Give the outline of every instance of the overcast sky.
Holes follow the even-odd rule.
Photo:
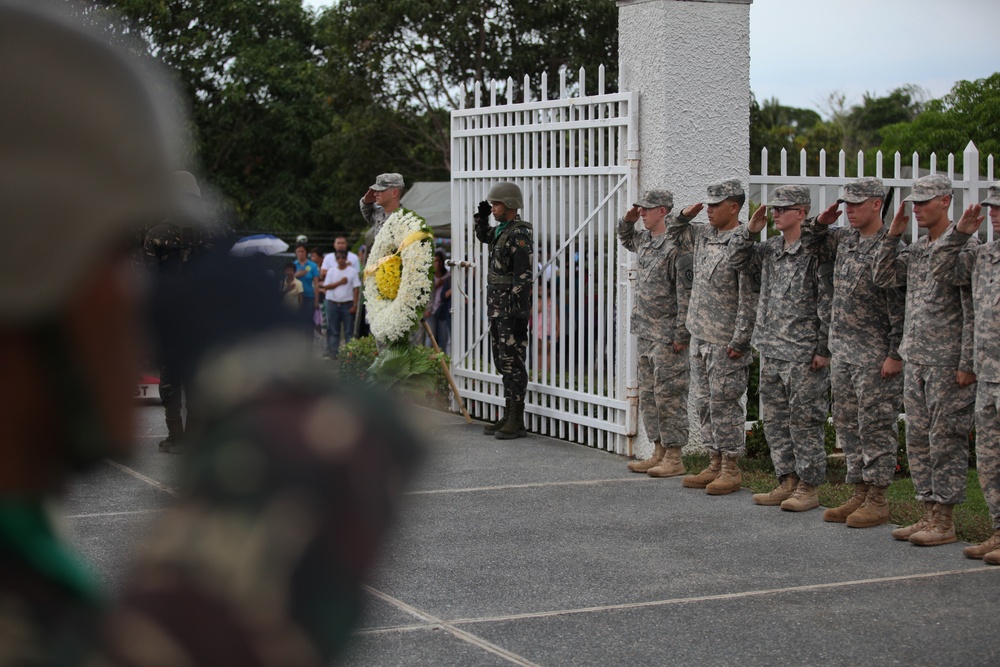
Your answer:
[[[956,81],[982,79],[1000,70],[1000,0],[754,0],[751,6],[751,87],[759,102],[775,96],[786,106],[813,108],[825,114],[827,97],[836,90],[846,94],[848,106],[859,102],[866,91],[881,96],[902,85],[916,84],[927,90],[931,99],[947,94]],[[331,5],[334,0],[304,0],[305,6],[317,8]]]

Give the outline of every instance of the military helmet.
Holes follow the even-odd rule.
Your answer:
[[[489,191],[486,198],[488,202],[500,201],[505,206],[510,209],[523,209],[523,199],[521,190],[516,184],[509,182],[501,182],[492,186]]]
[[[156,71],[138,71],[125,56],[64,18],[28,5],[0,0],[0,87],[5,98],[0,107],[0,221],[4,241],[0,246],[0,324],[27,325],[59,310],[81,280],[110,247],[140,228],[170,215],[178,198],[172,172],[179,124],[163,114],[172,106],[157,99]],[[46,255],[46,270],[38,271],[38,252]]]

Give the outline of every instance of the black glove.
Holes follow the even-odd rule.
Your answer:
[[[490,206],[489,202],[485,201],[481,201],[478,205],[478,211],[475,217],[476,220],[480,222],[488,222],[492,207]]]

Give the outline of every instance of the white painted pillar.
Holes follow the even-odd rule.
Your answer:
[[[704,199],[707,183],[737,177],[747,186],[749,172],[749,113],[750,91],[749,74],[750,0],[615,0],[619,10],[619,89],[639,94],[639,191],[664,187],[674,194],[675,210]],[[633,447],[636,454],[645,457],[653,450],[641,426]],[[697,432],[692,419],[692,442],[697,445]]]

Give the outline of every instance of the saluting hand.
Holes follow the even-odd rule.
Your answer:
[[[833,224],[838,220],[842,213],[839,203],[834,203],[816,217],[816,221],[821,224],[828,226]]]
[[[624,221],[632,223],[636,222],[640,217],[639,207],[634,205],[624,214],[623,219]]]
[[[889,228],[888,235],[897,238],[901,237],[905,231],[910,219],[909,216],[905,215],[905,202],[901,202],[900,205],[895,214]]]
[[[755,211],[748,223],[748,230],[752,233],[757,234],[767,226],[766,205],[761,204]]]
[[[699,202],[682,210],[682,215],[692,218],[697,216],[704,208],[704,204]]]
[[[979,229],[986,216],[979,216],[981,209],[981,205],[977,204],[971,204],[963,213],[963,214],[956,224],[957,231],[966,234],[975,234]]]

